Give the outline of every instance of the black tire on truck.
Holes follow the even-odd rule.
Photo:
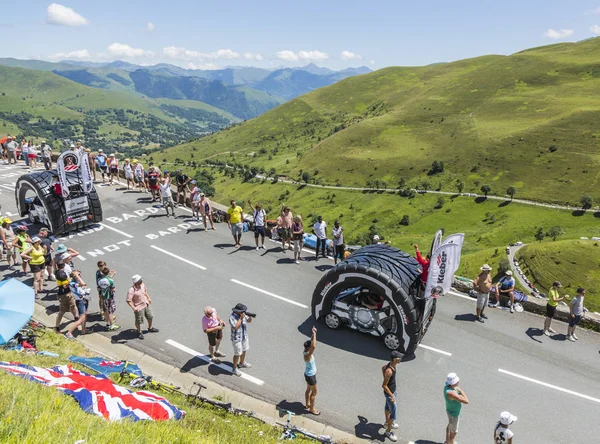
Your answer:
[[[27,207],[25,200],[28,191],[33,192],[39,199],[46,212],[48,218],[50,231],[55,234],[60,234],[79,229],[94,223],[102,221],[102,209],[99,198],[95,189],[90,192],[87,197],[89,206],[91,210],[92,219],[75,223],[68,224],[63,198],[56,195],[52,190],[56,173],[55,169],[48,171],[36,172],[21,176],[17,181],[15,191],[15,195],[19,214],[23,217],[27,215]],[[67,173],[67,178],[75,182],[77,181],[77,177],[75,173]]]
[[[385,345],[389,348],[396,348],[406,354],[413,354],[422,336],[421,331],[424,303],[416,297],[421,284],[419,265],[413,257],[403,251],[384,245],[369,245],[356,251],[325,274],[315,288],[312,299],[312,314],[317,319],[323,318],[330,312],[335,298],[341,291],[358,286],[364,287],[384,297],[396,316],[395,331],[387,331],[383,338]]]

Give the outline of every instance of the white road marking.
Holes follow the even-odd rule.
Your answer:
[[[469,296],[458,293],[454,291],[450,291],[446,294],[450,294],[459,297],[476,302],[476,299]]]
[[[499,372],[530,382],[562,392],[576,396],[585,399],[595,402],[600,403],[600,399],[596,398],[586,395],[570,390],[563,388],[544,382],[537,380],[502,369],[498,369]]]
[[[277,295],[261,289],[248,284],[242,282],[235,279],[231,279],[231,282],[241,285],[254,290],[283,301],[287,302],[305,309],[308,309],[309,307],[305,305],[287,298]]]
[[[11,186],[3,184],[0,184],[0,187],[2,187],[9,190],[14,191],[15,188]]]
[[[446,356],[452,356],[452,353],[451,353],[438,349],[422,344],[419,344],[418,346],[427,350],[445,355]]]
[[[182,351],[200,359],[206,362],[222,369],[230,373],[233,373],[233,368],[229,365],[221,363],[220,364],[212,363],[209,355],[205,355],[175,341],[170,339],[165,341],[168,344]],[[240,378],[256,384],[260,386],[264,386],[264,381],[249,375],[243,372],[240,372],[241,374]]]
[[[129,238],[133,238],[134,236],[128,234],[115,228],[105,224],[101,223],[98,224],[102,226],[104,226],[103,227],[118,233],[124,236]]]
[[[151,245],[152,248],[157,250],[163,253],[175,258],[179,260],[202,270],[206,270],[206,267],[202,266],[191,261],[187,259],[181,257],[170,252],[160,248],[154,245]]]

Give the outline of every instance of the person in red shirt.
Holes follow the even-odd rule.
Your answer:
[[[430,256],[428,253],[424,259],[421,253],[417,244],[414,244],[414,246],[416,254],[416,258],[417,262],[421,265],[422,269],[421,278],[424,283],[426,283],[427,282],[428,274],[430,263]]]

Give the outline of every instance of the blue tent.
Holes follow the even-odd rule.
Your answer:
[[[34,310],[35,298],[33,288],[23,283],[16,279],[12,278],[11,279],[0,282],[0,345],[5,343],[13,337],[32,317]]]

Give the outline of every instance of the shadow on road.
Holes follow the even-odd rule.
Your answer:
[[[322,272],[326,271],[335,267],[332,265],[317,265],[319,266],[315,266],[315,269]]]
[[[553,340],[560,341],[566,341],[567,339],[567,338],[566,334],[560,333],[556,334],[554,334],[551,336],[549,337]]]
[[[167,215],[166,213],[162,214],[163,213],[159,214],[152,214],[147,216],[142,220],[145,221],[152,218],[162,218],[167,217]]]
[[[427,440],[418,440],[414,441],[414,444],[443,444],[442,442]]]
[[[206,230],[203,228],[191,228],[186,230],[186,234],[188,234],[194,232],[203,232]],[[187,222],[189,221],[184,221]]]
[[[387,439],[383,433],[383,425],[380,423],[369,422],[368,419],[360,415],[358,417],[359,422],[355,426],[355,436],[362,439],[368,439],[374,441],[378,441],[383,442]]]
[[[544,331],[538,328],[531,327],[527,329],[526,333],[531,339],[535,341],[536,342],[541,343],[543,342],[538,339],[535,338],[538,336],[542,336]]]
[[[475,314],[471,313],[467,313],[463,314],[460,314],[455,316],[455,320],[460,321],[474,322],[477,320],[477,316]]]
[[[277,264],[295,264],[295,262],[293,258],[289,257],[283,257],[285,258],[281,258],[276,261]]]
[[[180,368],[180,372],[183,373],[187,373],[194,369],[198,367],[205,366],[209,364],[208,362],[195,356],[190,359]]]
[[[233,243],[227,243],[225,244],[215,244],[214,247],[216,248],[223,249],[227,248],[227,249],[235,247]]]
[[[126,344],[128,340],[133,340],[138,338],[138,334],[136,329],[123,329],[125,330],[121,330],[118,334],[111,336],[111,342],[113,343]]]
[[[306,410],[304,405],[300,402],[296,401],[290,402],[284,399],[277,404],[276,407],[278,409],[280,418],[286,416],[285,410],[290,411],[297,415],[308,414],[307,410]]]
[[[136,199],[136,202],[139,203],[151,203],[155,201],[150,197],[143,197],[145,198],[140,198]]]

